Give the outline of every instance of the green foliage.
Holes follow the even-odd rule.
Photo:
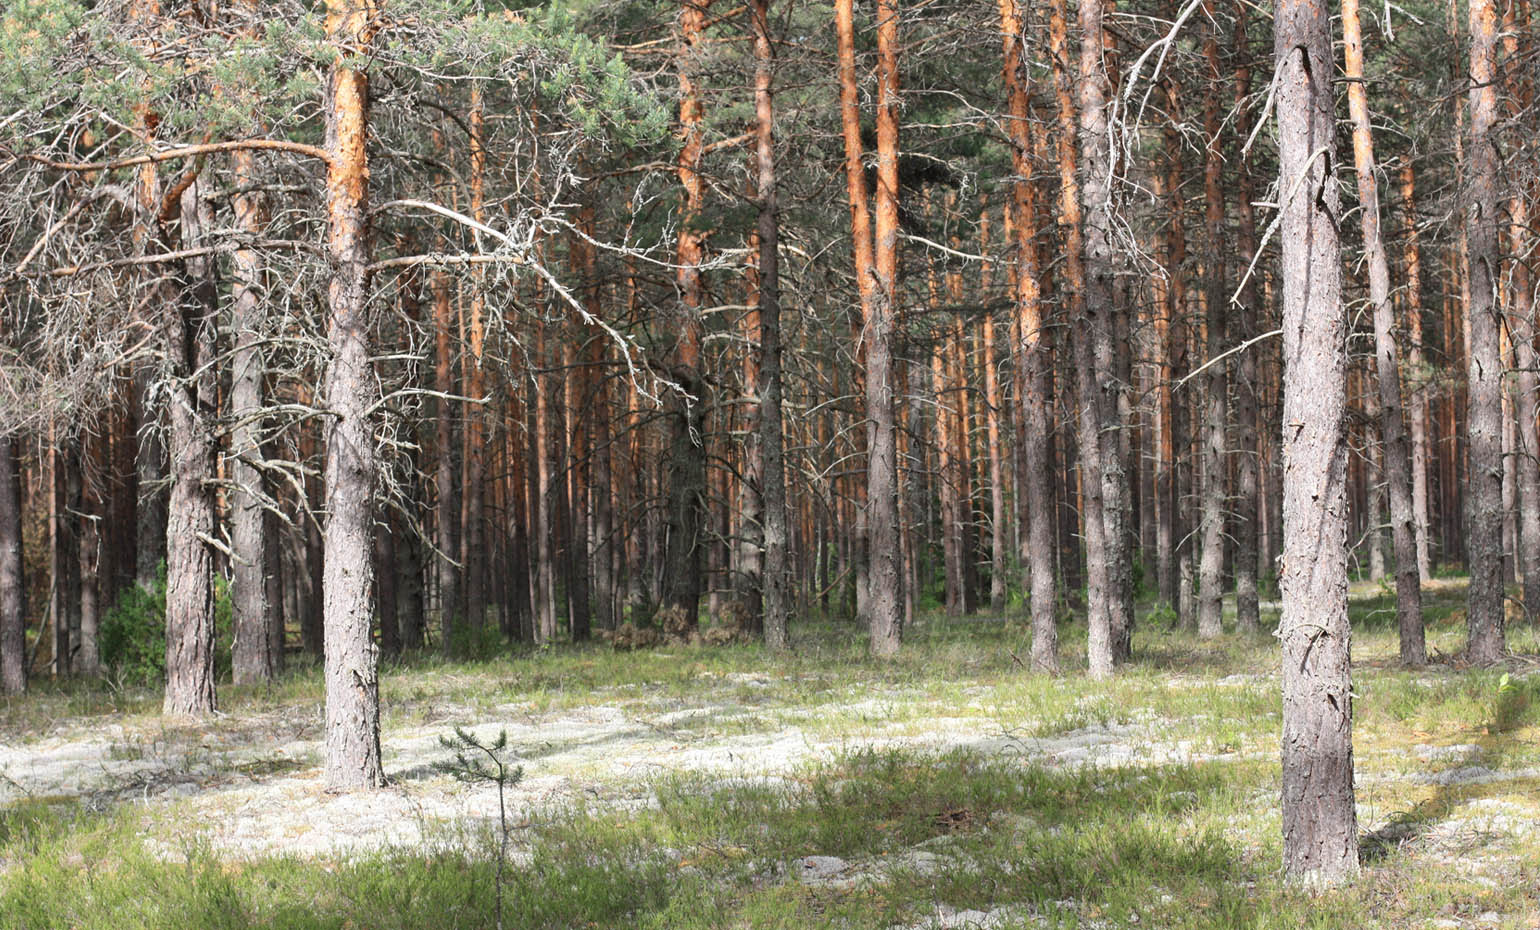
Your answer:
[[[484,623],[476,627],[464,621],[452,625],[448,654],[459,659],[478,661],[485,661],[508,653],[509,649],[508,642],[496,624]]]
[[[127,587],[103,617],[99,629],[99,646],[102,661],[113,679],[136,686],[156,686],[163,680],[165,671],[165,610],[166,586],[165,571],[163,563],[152,587],[148,590],[136,584]]]
[[[99,629],[99,647],[102,661],[113,680],[132,686],[159,687],[165,676],[166,571],[163,563],[159,568],[154,585],[148,591],[136,584],[126,588],[103,617]],[[227,582],[215,577],[215,670],[217,679],[227,680],[231,673],[231,649],[233,645],[233,609]]]
[[[585,33],[566,4],[477,12],[480,4],[419,1],[396,6],[394,16],[415,18],[418,29],[386,40],[388,56],[399,63],[437,75],[449,75],[507,89],[520,108],[531,93],[538,96],[543,120],[556,118],[580,131],[591,145],[634,146],[667,138],[671,112],[665,102],[642,87],[620,55],[610,50],[604,40]]]
[[[52,64],[64,54],[69,35],[79,28],[86,18],[86,11],[80,3],[69,0],[13,0],[0,15],[0,99],[13,106],[46,101],[53,92],[58,76]]]
[[[1173,629],[1178,625],[1180,618],[1176,609],[1172,604],[1161,602],[1152,606],[1144,618],[1145,622],[1161,629]]]
[[[523,768],[511,764],[506,730],[500,731],[498,736],[490,742],[482,740],[462,727],[456,727],[452,737],[440,737],[441,746],[454,753],[454,759],[434,763],[434,769],[466,783],[491,782],[503,788],[512,787],[522,780]]]

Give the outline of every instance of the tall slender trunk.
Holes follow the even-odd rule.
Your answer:
[[[378,649],[372,640],[374,585],[371,539],[377,463],[370,413],[380,399],[369,353],[368,84],[362,57],[372,41],[380,6],[355,0],[327,0],[327,34],[339,54],[329,74],[326,104],[326,143],[330,158],[327,176],[327,248],[333,271],[329,289],[328,345],[331,353],[325,376],[326,442],[325,474],[326,506],[324,571],[326,712],[325,716],[325,782],[330,789],[375,788],[384,784],[379,736]]]
[[[1403,161],[1400,172],[1400,189],[1405,228],[1403,238],[1403,269],[1408,352],[1407,360],[1410,399],[1409,410],[1413,520],[1419,581],[1424,584],[1431,580],[1427,438],[1428,380],[1423,352],[1421,257],[1415,199],[1415,169],[1410,156]]]
[[[868,619],[873,653],[880,655],[896,654],[902,635],[902,597],[897,510],[896,426],[894,416],[892,337],[897,255],[898,114],[897,53],[898,13],[895,0],[878,0],[878,83],[877,128],[878,158],[875,228],[868,208],[854,56],[853,0],[835,0],[847,190],[851,210],[855,268],[863,312],[864,388],[868,446],[865,492],[868,559],[864,612]]]
[[[463,410],[464,423],[463,488],[464,523],[461,544],[465,598],[465,615],[471,628],[479,632],[486,619],[487,549],[484,518],[486,487],[486,428],[483,400],[486,394],[484,362],[485,344],[485,303],[484,274],[481,265],[472,269],[468,306],[469,316],[466,327],[470,352],[465,364],[466,400]],[[470,149],[469,190],[472,217],[479,223],[485,223],[485,177],[486,173],[485,110],[481,82],[471,82],[468,125]]]
[[[1163,442],[1169,475],[1162,495],[1170,514],[1159,530],[1170,538],[1165,546],[1170,602],[1183,625],[1192,625],[1191,556],[1193,547],[1188,516],[1191,497],[1192,473],[1188,392],[1177,393],[1171,386],[1187,375],[1189,366],[1189,327],[1186,271],[1185,200],[1182,191],[1183,147],[1179,132],[1174,124],[1164,130],[1165,182],[1169,219],[1165,242],[1166,302],[1165,376],[1161,399],[1166,408]],[[1162,88],[1174,119],[1179,118],[1180,93],[1173,74]]]
[[[215,711],[214,664],[215,619],[213,586],[215,507],[213,487],[216,448],[212,431],[218,400],[211,368],[214,360],[218,291],[212,264],[206,257],[187,261],[185,290],[166,305],[162,323],[171,387],[168,406],[169,448],[172,478],[167,521],[166,675],[163,711],[166,715],[202,717]],[[181,214],[184,245],[198,247],[206,227],[198,182],[182,192]]]
[[[1346,317],[1341,299],[1338,193],[1332,168],[1335,162],[1332,35],[1328,8],[1312,0],[1277,0],[1274,14],[1280,168],[1283,329],[1284,566],[1282,580],[1283,773],[1282,812],[1285,871],[1292,880],[1311,885],[1337,883],[1357,871],[1357,831],[1353,786],[1351,678],[1347,594],[1345,432]]]
[[[1089,225],[1083,222],[1083,206],[1092,202],[1092,195],[1084,195],[1077,174],[1077,160],[1088,151],[1077,151],[1076,130],[1090,137],[1082,142],[1088,149],[1100,143],[1101,135],[1092,131],[1097,116],[1080,115],[1077,123],[1074,80],[1068,68],[1068,33],[1063,0],[1053,0],[1050,9],[1050,41],[1058,107],[1060,194],[1060,218],[1064,236],[1065,286],[1070,299],[1070,316],[1075,322],[1072,338],[1077,370],[1078,404],[1077,415],[1082,506],[1081,513],[1086,554],[1088,616],[1088,666],[1091,677],[1110,676],[1115,662],[1109,542],[1104,507],[1102,428],[1099,371],[1096,358],[1100,320],[1088,319],[1088,314],[1105,314],[1111,310],[1104,298],[1111,292],[1099,286],[1094,298],[1087,293],[1086,259],[1090,252],[1085,240]],[[1081,5],[1081,94],[1078,106],[1101,106],[1105,98],[1097,96],[1103,85],[1088,90],[1085,85],[1100,72],[1101,0],[1089,0]]]
[[[762,606],[765,643],[772,652],[788,649],[791,584],[782,416],[782,378],[778,254],[779,226],[772,89],[774,53],[769,30],[770,0],[752,0],[755,26],[756,188],[758,196],[758,298],[759,339],[757,430],[759,441],[763,551],[762,570]]]
[[[441,647],[447,654],[453,647],[462,617],[458,522],[460,502],[456,494],[453,415],[455,383],[451,347],[451,304],[450,281],[445,271],[434,270],[429,278],[433,309],[435,340],[435,389],[439,396],[436,401],[435,462],[435,485],[436,495],[434,543],[435,553],[433,561],[439,597]]]
[[[1540,412],[1540,377],[1535,346],[1535,326],[1532,288],[1533,276],[1528,250],[1530,231],[1530,195],[1536,190],[1533,180],[1526,180],[1508,202],[1510,251],[1513,257],[1510,273],[1511,300],[1507,328],[1513,341],[1515,446],[1511,459],[1517,478],[1518,507],[1514,511],[1519,516],[1517,560],[1522,580],[1523,607],[1531,624],[1540,618],[1540,457],[1537,453],[1536,423]],[[1529,5],[1527,0],[1507,4],[1504,11],[1503,43],[1507,61],[1517,63],[1528,49],[1520,47],[1520,34],[1528,37]],[[1509,115],[1520,120],[1534,102],[1533,83],[1523,67],[1511,67],[1507,98]]]
[[[230,527],[233,578],[231,592],[235,637],[232,651],[233,679],[239,685],[271,680],[278,663],[270,630],[270,612],[282,607],[269,602],[266,579],[268,517],[264,508],[265,480],[259,466],[263,459],[262,433],[263,384],[266,368],[263,340],[266,270],[260,252],[246,247],[234,252],[230,327],[236,340],[231,359],[230,413],[234,421],[229,435],[229,471],[233,487]],[[238,227],[251,238],[260,238],[268,223],[268,206],[253,152],[241,151],[231,156],[237,192],[231,200]]]
[[[883,657],[897,654],[902,634],[902,594],[901,561],[897,508],[898,493],[893,344],[897,297],[899,163],[899,90],[898,67],[899,19],[898,0],[877,0],[877,159],[874,236],[874,251],[877,300],[867,326],[866,407],[870,438],[867,478],[868,522],[868,599],[872,652]]]
[[[1199,574],[1199,636],[1207,639],[1222,633],[1226,482],[1226,450],[1227,388],[1226,363],[1218,358],[1224,352],[1227,302],[1224,254],[1225,228],[1225,202],[1222,189],[1222,160],[1219,85],[1221,63],[1213,1],[1206,0],[1203,51],[1206,67],[1204,101],[1205,170],[1204,175],[1205,208],[1204,291],[1207,367],[1204,378],[1202,546]]]
[[[600,331],[591,330],[584,346],[581,383],[585,385],[580,408],[587,414],[579,421],[583,453],[576,464],[587,487],[585,516],[578,522],[578,529],[586,538],[586,586],[590,607],[601,630],[615,628],[612,560],[610,491],[612,483],[610,471],[610,422],[609,379],[607,371],[608,337]],[[588,241],[573,242],[572,255],[583,277],[582,299],[596,319],[604,313],[597,263],[597,251]],[[594,212],[591,204],[585,203],[578,210],[578,225],[591,239],[594,234]]]
[[[1235,495],[1232,530],[1235,540],[1236,630],[1253,634],[1260,626],[1258,575],[1261,537],[1259,532],[1263,511],[1259,494],[1258,381],[1257,346],[1242,352],[1235,364],[1235,402],[1236,438]],[[1240,344],[1256,337],[1259,300],[1256,272],[1248,272],[1257,250],[1253,179],[1250,158],[1243,153],[1238,159],[1238,260],[1236,265],[1246,277],[1239,296],[1240,304],[1233,316],[1232,338]],[[1234,47],[1237,58],[1234,87],[1236,113],[1246,113],[1245,103],[1251,88],[1251,54],[1247,39],[1247,5],[1237,2]]]
[[[1032,635],[1032,670],[1049,674],[1058,672],[1054,554],[1055,516],[1052,489],[1052,462],[1048,446],[1050,426],[1048,406],[1051,374],[1050,345],[1043,318],[1040,259],[1037,243],[1037,188],[1033,179],[1035,140],[1023,19],[1018,0],[1000,0],[1004,76],[1007,90],[1013,174],[1008,212],[1016,253],[1014,284],[1013,354],[1021,420],[1022,473],[1017,478],[1018,493],[1026,498],[1026,555]],[[1064,32],[1060,10],[1058,31]]]
[[[704,148],[704,109],[696,74],[710,0],[685,0],[679,19],[678,77],[680,90],[679,121],[683,143],[675,165],[683,192],[676,259],[679,300],[672,329],[676,338],[669,357],[669,374],[681,389],[670,393],[667,403],[670,427],[668,529],[664,559],[662,607],[681,610],[685,624],[692,629],[697,624],[703,579],[707,482],[703,425],[706,383],[702,377],[701,354],[703,289],[700,266],[703,261],[705,233],[700,228],[705,186],[700,171]]]
[[[1465,195],[1469,264],[1468,455],[1465,534],[1470,575],[1467,611],[1470,661],[1486,665],[1497,661],[1505,651],[1503,624],[1502,375],[1500,306],[1496,296],[1500,278],[1497,183],[1498,159],[1494,134],[1497,119],[1496,70],[1497,17],[1492,0],[1471,0],[1469,7],[1470,39],[1468,173]]]
[[[1002,409],[1002,399],[998,376],[994,316],[993,312],[988,312],[982,322],[980,363],[983,369],[985,434],[990,498],[990,609],[997,613],[1004,609],[1007,595],[1006,566],[1008,523],[1005,499],[1005,482],[1001,443],[1000,416]],[[986,254],[989,248],[989,216],[986,207],[980,211],[979,250]],[[991,266],[986,262],[980,273],[980,292],[989,293]]]
[[[283,565],[281,539],[284,530],[276,514],[270,512],[265,514],[264,579],[268,614],[267,634],[269,642],[269,652],[275,672],[283,670],[287,635],[286,619],[289,615],[284,595],[285,587],[285,571]]]
[[[86,436],[81,439],[80,465],[74,483],[78,483],[79,493],[71,495],[79,502],[78,569],[80,581],[79,633],[77,650],[74,659],[74,671],[81,676],[96,677],[101,673],[99,632],[102,609],[101,594],[105,582],[102,577],[104,540],[103,525],[106,519],[102,488],[107,468],[104,464],[106,436]]]
[[[537,321],[535,356],[538,369],[533,375],[536,398],[533,450],[535,459],[534,490],[536,498],[535,517],[535,578],[534,593],[535,641],[541,643],[553,643],[557,635],[553,504],[554,487],[551,442],[551,385],[549,376],[543,371],[548,359],[546,343],[546,323]]]
[[[1397,613],[1400,639],[1400,656],[1404,665],[1421,666],[1426,659],[1412,499],[1410,450],[1404,424],[1398,355],[1394,334],[1394,311],[1391,303],[1388,264],[1381,238],[1377,180],[1367,94],[1363,81],[1364,52],[1358,12],[1358,0],[1342,0],[1345,68],[1359,199],[1362,236],[1368,264],[1370,297],[1373,313],[1385,478],[1388,484],[1391,526],[1396,566]]]
[[[592,569],[592,556],[588,544],[588,513],[590,448],[587,410],[591,372],[582,362],[585,353],[580,350],[581,338],[573,322],[573,331],[566,341],[567,397],[563,409],[564,426],[567,437],[567,480],[563,485],[567,492],[563,525],[567,541],[566,575],[565,580],[570,633],[574,642],[586,641],[591,635],[591,602],[590,573]]]
[[[15,695],[23,693],[27,685],[23,560],[23,522],[20,475],[16,453],[16,439],[0,436],[0,693]]]

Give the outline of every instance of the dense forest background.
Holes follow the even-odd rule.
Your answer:
[[[164,676],[167,714],[211,713],[217,676],[267,681],[296,653],[326,656],[329,784],[379,784],[377,654],[429,649],[467,656],[519,643],[757,638],[782,651],[814,615],[860,622],[876,655],[895,654],[917,613],[1030,613],[1030,669],[1108,675],[1133,655],[1135,621],[1213,636],[1264,629],[1262,603],[1282,599],[1280,634],[1314,687],[1345,697],[1326,730],[1349,729],[1345,595],[1349,574],[1395,588],[1402,662],[1427,661],[1418,589],[1439,572],[1470,572],[1470,660],[1501,657],[1504,622],[1540,610],[1540,506],[1532,258],[1534,38],[1527,2],[1341,8],[1339,18],[1307,4],[1080,2],[683,3],[224,2],[11,0],[0,27],[0,681],[15,694],[38,676]],[[1087,615],[1086,645],[1057,639],[1065,617]]]

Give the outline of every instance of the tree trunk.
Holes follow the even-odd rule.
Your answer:
[[[281,671],[284,665],[287,635],[286,618],[290,615],[284,598],[285,584],[285,572],[283,566],[281,538],[284,531],[275,513],[265,513],[264,580],[266,590],[269,650],[274,671]]]
[[[374,588],[371,542],[376,453],[369,415],[380,399],[369,353],[368,270],[369,263],[367,118],[368,85],[361,58],[371,41],[379,10],[375,4],[357,5],[356,0],[328,0],[327,33],[339,56],[329,75],[326,105],[328,164],[327,187],[327,247],[333,270],[329,291],[328,345],[331,354],[325,378],[326,440],[326,521],[324,569],[326,714],[325,783],[330,790],[381,787],[384,783],[379,736],[378,651],[371,637]]]
[[[99,643],[99,631],[102,608],[101,602],[104,534],[102,530],[106,517],[101,490],[107,468],[103,462],[106,436],[87,436],[81,439],[80,466],[73,481],[78,485],[78,492],[71,495],[79,504],[78,563],[80,598],[79,614],[80,620],[78,644],[73,663],[75,672],[85,677],[97,677],[101,670]]]
[[[553,527],[554,466],[551,445],[551,384],[548,374],[538,370],[534,375],[536,406],[534,413],[534,454],[536,466],[534,480],[536,500],[535,529],[535,566],[534,605],[535,641],[542,644],[553,642],[558,634],[557,629]],[[546,325],[543,320],[536,323],[535,363],[542,368],[547,364]]]
[[[1516,555],[1522,583],[1524,613],[1532,624],[1540,617],[1540,458],[1537,454],[1536,425],[1540,410],[1540,376],[1537,372],[1532,284],[1533,276],[1528,251],[1530,231],[1530,195],[1535,189],[1533,179],[1526,179],[1508,202],[1510,251],[1513,257],[1509,278],[1511,297],[1507,327],[1513,346],[1513,397],[1515,428],[1515,453],[1510,459],[1516,472],[1519,522]],[[1503,47],[1508,61],[1517,63],[1529,49],[1520,45],[1521,34],[1528,38],[1529,6],[1510,2],[1504,9]],[[1533,86],[1526,70],[1516,66],[1509,69],[1507,108],[1512,119],[1522,120],[1533,103]]]
[[[20,475],[16,453],[16,441],[11,437],[0,438],[0,693],[17,696],[26,690],[27,679],[25,631],[25,580],[23,572],[23,523]]]
[[[1491,0],[1472,0],[1469,5],[1470,55],[1468,172],[1466,193],[1469,270],[1468,448],[1469,462],[1466,480],[1466,547],[1470,577],[1467,612],[1470,662],[1490,665],[1505,653],[1504,630],[1502,455],[1502,361],[1500,349],[1499,264],[1497,177],[1499,162],[1493,133],[1497,119],[1495,56],[1497,37],[1497,16]]]
[[[1364,52],[1358,13],[1358,0],[1342,0],[1346,76],[1360,208],[1360,220],[1369,273],[1370,300],[1373,312],[1385,479],[1388,484],[1391,526],[1396,566],[1397,613],[1402,664],[1420,667],[1426,660],[1412,500],[1410,451],[1404,424],[1397,345],[1394,336],[1394,312],[1391,304],[1388,264],[1381,239],[1377,181],[1367,93],[1363,81]]]
[[[217,387],[213,378],[218,292],[210,260],[200,258],[187,261],[187,292],[171,298],[163,314],[163,331],[169,367],[169,458],[172,470],[166,541],[166,675],[163,713],[169,716],[203,717],[215,711],[214,664],[214,553],[209,541],[214,538],[215,508],[213,489],[216,449],[211,427],[217,412]],[[182,194],[182,232],[185,245],[199,246],[205,226],[198,182]]]
[[[1353,785],[1351,682],[1347,592],[1344,405],[1346,364],[1346,317],[1341,299],[1338,195],[1332,168],[1335,162],[1332,40],[1328,8],[1311,0],[1277,0],[1274,18],[1280,172],[1284,370],[1283,454],[1284,460],[1284,562],[1282,579],[1283,775],[1282,815],[1285,871],[1292,880],[1313,886],[1339,882],[1357,871],[1357,829]]]
[[[451,343],[452,335],[450,282],[445,272],[435,269],[430,275],[430,288],[433,307],[435,339],[435,389],[439,395],[436,400],[435,463],[435,482],[436,500],[433,568],[438,589],[441,650],[447,655],[453,649],[462,617],[458,529],[460,501],[456,494],[453,413],[455,403],[451,398],[455,390]]]
[[[485,303],[483,267],[475,266],[472,271],[467,331],[470,353],[464,374],[467,400],[464,405],[464,477],[463,486],[464,524],[461,545],[465,599],[465,616],[471,629],[479,632],[486,620],[486,572],[488,563],[484,518],[486,486],[484,397]],[[472,217],[479,223],[485,223],[484,191],[486,170],[485,131],[485,113],[480,82],[471,82],[468,126],[470,147],[469,193]]]
[[[398,622],[398,600],[397,583],[399,570],[396,522],[392,515],[387,514],[382,521],[373,528],[373,553],[376,584],[374,614],[377,618],[379,627],[379,648],[382,655],[397,656],[401,653],[401,640]]]
[[[870,562],[864,574],[868,581],[860,611],[867,618],[874,655],[894,655],[901,641],[902,606],[897,508],[896,438],[892,376],[892,315],[897,252],[897,39],[898,15],[895,0],[880,0],[878,10],[878,125],[877,218],[875,231],[868,205],[854,56],[854,17],[852,0],[835,0],[847,192],[851,212],[855,271],[862,306],[867,453],[865,527]]]
[[[1044,325],[1041,298],[1040,259],[1037,244],[1037,189],[1033,179],[1034,173],[1030,79],[1021,11],[1017,0],[1000,0],[1004,76],[1008,93],[1010,120],[1007,126],[1012,146],[1011,224],[1017,254],[1013,299],[1015,314],[1013,332],[1018,341],[1013,350],[1022,427],[1020,437],[1024,470],[1017,480],[1018,493],[1026,497],[1027,578],[1032,632],[1032,667],[1035,672],[1051,674],[1058,672],[1054,554],[1055,516],[1052,469],[1048,445],[1051,366],[1050,346]],[[1057,50],[1062,50],[1063,12],[1056,8],[1056,32]]]
[[[1111,675],[1115,661],[1108,523],[1104,513],[1103,459],[1101,386],[1097,356],[1101,318],[1111,310],[1106,301],[1111,292],[1098,285],[1095,295],[1087,294],[1087,261],[1091,248],[1085,239],[1091,224],[1082,222],[1084,208],[1104,192],[1099,185],[1094,193],[1083,193],[1077,173],[1077,159],[1092,153],[1102,136],[1093,129],[1099,114],[1080,114],[1077,124],[1073,80],[1068,70],[1068,36],[1063,0],[1053,0],[1050,13],[1051,48],[1058,104],[1060,193],[1060,219],[1064,234],[1065,286],[1070,298],[1070,316],[1075,322],[1072,338],[1077,368],[1078,405],[1076,419],[1078,426],[1083,535],[1086,550],[1088,625],[1088,671],[1095,679]],[[1100,71],[1101,0],[1088,0],[1081,5],[1082,40],[1080,106],[1099,108],[1104,101],[1104,83],[1091,87]],[[1088,137],[1081,142],[1085,150],[1077,152],[1076,129]],[[1098,263],[1097,273],[1107,270]],[[1105,236],[1104,226],[1096,235]]]
[[[678,230],[676,283],[680,294],[674,322],[675,342],[669,357],[670,374],[681,390],[671,392],[666,405],[672,432],[668,458],[669,480],[668,522],[661,606],[681,611],[685,625],[692,629],[697,625],[703,582],[703,559],[705,547],[706,450],[702,431],[706,384],[701,371],[702,304],[703,296],[700,266],[703,261],[705,236],[700,227],[705,186],[700,171],[704,148],[704,107],[695,76],[710,0],[687,0],[679,17],[679,58],[677,67],[680,90],[679,122],[683,143],[675,166],[685,195]]]
[[[763,550],[762,561],[762,609],[765,643],[772,652],[788,649],[791,587],[788,552],[789,538],[782,426],[782,375],[778,255],[779,227],[772,87],[774,54],[769,29],[770,0],[752,0],[755,27],[756,189],[758,196],[758,297],[759,339],[757,431],[759,443]]]
[[[1008,526],[999,419],[1002,408],[1001,391],[998,378],[994,317],[993,311],[985,314],[982,322],[980,359],[984,377],[984,405],[987,461],[990,498],[990,610],[997,614],[1004,610],[1007,596],[1006,565]],[[986,205],[981,204],[979,235],[980,253],[986,253],[989,248],[989,219]],[[988,294],[990,265],[986,263],[981,270],[980,291]]]
[[[1205,147],[1204,190],[1205,194],[1204,293],[1206,332],[1206,368],[1203,393],[1204,419],[1203,430],[1202,547],[1199,571],[1199,636],[1210,639],[1222,634],[1226,482],[1227,475],[1226,450],[1227,388],[1226,363],[1218,358],[1224,351],[1227,302],[1224,254],[1225,212],[1222,184],[1221,124],[1218,81],[1221,66],[1213,1],[1205,0],[1203,52],[1209,79],[1205,81],[1204,125]]]
[[[268,602],[266,581],[267,517],[264,508],[264,478],[259,466],[264,456],[261,444],[263,389],[266,366],[263,348],[265,268],[259,251],[245,247],[234,252],[230,326],[236,343],[231,358],[230,412],[234,422],[230,430],[229,471],[233,485],[230,530],[233,572],[231,595],[235,635],[233,649],[233,677],[236,685],[270,681],[277,667],[270,630],[269,612],[282,607]],[[232,156],[237,192],[232,199],[237,226],[253,239],[261,237],[268,223],[268,210],[253,152],[241,151]]]
[[[877,0],[877,159],[874,236],[874,262],[876,297],[872,315],[867,321],[865,384],[869,437],[867,484],[867,569],[871,651],[878,656],[897,655],[902,635],[902,597],[901,558],[897,510],[898,491],[893,346],[897,293],[899,163],[899,84],[898,65],[899,19],[898,0]]]
[[[1241,352],[1235,364],[1235,400],[1236,438],[1235,497],[1232,526],[1235,543],[1236,625],[1240,633],[1256,633],[1260,624],[1258,585],[1261,509],[1259,489],[1258,410],[1257,346]],[[1248,272],[1258,247],[1253,203],[1255,196],[1249,156],[1241,155],[1238,160],[1238,252],[1236,265],[1246,277],[1232,328],[1232,338],[1239,344],[1256,337],[1259,298],[1256,272]],[[1247,5],[1236,4],[1234,51],[1238,58],[1234,86],[1236,113],[1246,113],[1245,102],[1251,90],[1251,54],[1247,40]]]
[[[1407,363],[1410,399],[1409,410],[1413,520],[1419,581],[1425,585],[1431,578],[1427,443],[1428,380],[1423,352],[1422,293],[1419,234],[1415,202],[1415,169],[1409,155],[1403,161],[1400,173],[1401,196],[1405,227],[1403,242],[1406,314],[1408,341]]]

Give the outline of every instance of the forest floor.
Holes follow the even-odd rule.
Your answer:
[[[925,616],[895,662],[871,661],[850,625],[805,623],[792,656],[775,659],[756,647],[668,647],[621,654],[602,646],[555,648],[475,663],[415,657],[382,672],[383,748],[388,789],[332,796],[321,789],[321,679],[316,668],[294,669],[268,690],[221,688],[222,715],[203,726],[160,721],[157,696],[122,688],[44,685],[24,699],[0,705],[0,928],[492,927],[497,896],[498,789],[454,780],[433,767],[452,756],[439,742],[460,726],[485,741],[505,732],[524,778],[506,791],[509,851],[502,887],[504,925],[515,928],[930,927],[1540,927],[1540,649],[1528,625],[1509,632],[1515,657],[1499,670],[1463,668],[1463,585],[1449,579],[1427,591],[1431,665],[1411,672],[1397,668],[1392,600],[1374,584],[1355,587],[1356,776],[1364,874],[1349,887],[1314,897],[1280,882],[1277,649],[1272,637],[1231,634],[1206,643],[1147,617],[1135,639],[1136,660],[1107,683],[1082,678],[1084,625],[1066,624],[1060,638],[1070,669],[1056,679],[1027,675],[1021,664],[1030,647],[1017,610],[1007,618]]]

